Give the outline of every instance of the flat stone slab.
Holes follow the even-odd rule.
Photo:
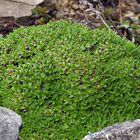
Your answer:
[[[115,124],[112,126],[107,127],[102,130],[103,131],[98,132],[85,136],[86,137],[82,139],[85,140],[140,140],[140,119],[133,121],[128,121],[123,123],[117,124]]]
[[[16,113],[9,109],[2,107],[0,107],[0,140],[18,140],[19,134],[19,130],[22,124],[22,121],[21,116],[20,116]]]
[[[0,17],[17,17],[15,18],[21,17],[28,16],[32,15],[32,9],[35,9],[36,6],[44,1],[45,0],[0,0]]]
[[[33,9],[37,6],[25,4],[23,3],[10,1],[4,0],[0,0],[0,17],[18,17],[16,18],[21,17],[28,16],[32,14],[32,9]]]
[[[7,0],[10,1],[20,2],[30,5],[37,5],[43,2],[45,0]]]

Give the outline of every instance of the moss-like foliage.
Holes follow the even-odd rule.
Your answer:
[[[23,119],[23,128],[21,132],[21,140],[80,140],[90,131],[91,132],[96,131],[108,125],[132,119],[140,118],[140,48],[132,43],[125,40],[118,36],[114,32],[104,29],[102,30],[98,29],[94,31],[80,25],[62,21],[64,22],[51,22],[46,26],[42,26],[23,28],[16,30],[4,39],[0,39],[0,105],[7,107],[12,109],[21,115]]]

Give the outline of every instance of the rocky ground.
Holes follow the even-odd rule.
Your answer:
[[[134,42],[138,44],[140,44],[140,0],[117,0],[119,1],[113,0],[88,0],[88,2],[80,2],[77,0],[59,0],[55,3],[52,3],[48,0],[43,3],[39,5],[32,11],[32,15],[30,16],[14,18],[15,17],[1,17],[0,20],[0,34],[4,36],[6,36],[8,33],[21,26],[30,26],[35,25],[46,24],[51,20],[55,21],[56,20],[63,20],[61,19],[71,20],[75,22],[79,22],[86,25],[91,28],[94,28],[106,26],[107,28],[111,28],[116,31],[120,35],[125,37]]]

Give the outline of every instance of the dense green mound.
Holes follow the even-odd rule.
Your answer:
[[[22,115],[24,124],[21,134],[21,139],[36,140],[79,140],[90,131],[91,132],[96,131],[106,126],[114,123],[132,119],[140,118],[140,48],[116,35],[114,32],[105,30],[106,29],[92,31],[80,25],[67,22],[52,22],[46,26],[42,26],[26,28],[21,28],[11,33],[6,39],[0,39],[0,105],[10,108]]]

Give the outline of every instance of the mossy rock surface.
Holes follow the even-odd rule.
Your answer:
[[[94,132],[114,123],[140,118],[140,47],[135,45],[116,35],[114,32],[103,29],[91,30],[78,24],[74,24],[64,21],[62,22],[50,22],[46,27],[45,25],[36,27],[22,28],[16,30],[5,38],[0,40],[0,105],[7,107],[15,111],[21,115],[23,119],[23,128],[20,135],[21,139],[26,140],[80,140],[89,132]]]

